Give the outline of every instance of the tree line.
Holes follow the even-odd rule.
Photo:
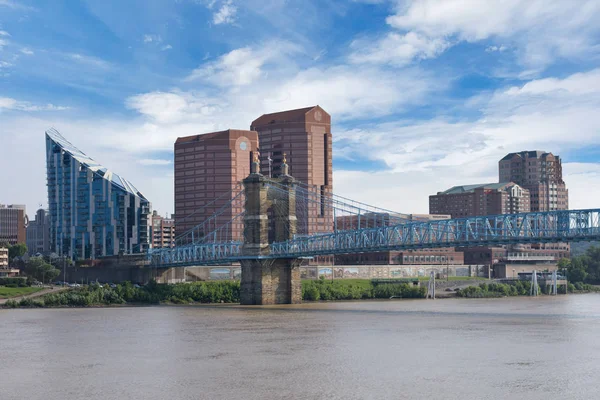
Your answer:
[[[566,271],[568,280],[574,283],[580,282],[592,284],[600,284],[600,246],[592,246],[587,249],[584,254],[578,256],[574,256],[569,259],[566,258],[559,261],[558,265],[561,270]]]

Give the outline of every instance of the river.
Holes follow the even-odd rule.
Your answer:
[[[200,306],[124,308],[0,310],[0,400],[128,399],[506,399],[591,399],[599,397],[597,384],[600,376],[600,294],[535,298],[414,300],[321,303],[272,307]]]

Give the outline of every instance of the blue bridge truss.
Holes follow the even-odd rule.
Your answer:
[[[269,244],[270,254],[252,257],[244,255],[243,242],[235,241],[216,243],[200,242],[168,249],[158,249],[148,252],[154,266],[161,267],[191,266],[228,264],[249,258],[294,258],[371,252],[394,251],[448,247],[466,247],[534,243],[570,242],[600,240],[600,209],[536,212],[430,221],[403,222],[392,225],[340,230],[331,233],[299,237],[283,242],[277,242]]]

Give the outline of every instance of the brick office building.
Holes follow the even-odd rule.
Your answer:
[[[175,152],[175,226],[176,236],[179,236],[205,221],[230,201],[239,187],[240,182],[250,174],[250,167],[253,154],[258,148],[258,136],[256,132],[251,131],[230,129],[223,131],[178,138],[174,146]],[[220,226],[230,221],[235,216],[242,212],[244,205],[240,202],[236,202],[233,206],[225,209],[212,226]],[[241,222],[233,224],[229,234],[231,239],[240,239],[242,232],[243,226]]]
[[[439,192],[435,195],[429,196],[429,211],[433,214],[449,214],[454,218],[476,216],[509,214],[526,212],[530,212],[530,195],[528,190],[523,188],[516,184],[509,182],[507,183],[495,183],[476,185],[470,185],[456,186],[443,192]]]
[[[543,151],[523,151],[518,153],[510,153],[499,161],[499,178],[500,182],[511,181],[529,190],[531,199],[531,211],[568,210],[568,190],[562,176],[562,163],[560,157]]]
[[[530,191],[530,207],[533,212],[539,211],[568,210],[568,190],[563,179],[561,157],[548,152],[540,151],[522,151],[508,154],[499,161],[499,177],[500,181],[509,179]],[[551,251],[557,258],[567,256],[570,252],[570,245],[566,243],[551,243],[547,244],[537,244],[527,247],[530,248]]]
[[[281,173],[281,166],[284,152],[286,153],[289,172],[295,179],[307,185],[311,200],[297,204],[298,234],[311,234],[329,232],[333,231],[333,216],[326,203],[333,189],[332,174],[332,146],[331,119],[330,115],[318,106],[304,108],[262,115],[251,123],[251,130],[258,132],[260,147],[261,170],[264,175],[270,175],[277,178]]]

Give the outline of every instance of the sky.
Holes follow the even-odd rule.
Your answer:
[[[0,0],[0,203],[26,204],[31,217],[40,204],[47,206],[44,131],[52,126],[93,159],[131,181],[151,202],[160,215],[173,212],[173,144],[178,137],[231,128],[248,129],[252,120],[265,113],[320,104],[333,117],[334,193],[399,212],[428,213],[428,196],[456,185],[498,182],[498,161],[509,152],[541,149],[561,156],[572,209],[600,207],[600,26],[600,2],[596,0],[101,0]]]

